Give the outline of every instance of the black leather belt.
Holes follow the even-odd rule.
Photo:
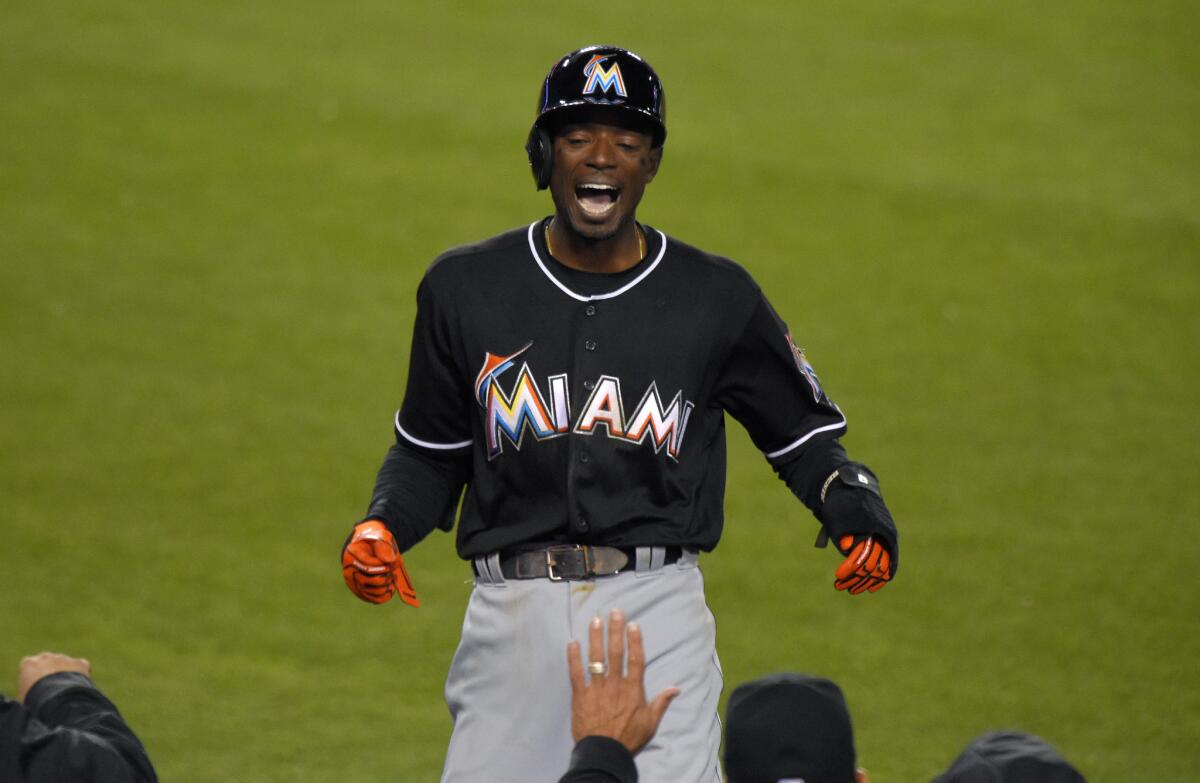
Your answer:
[[[575,545],[563,545],[525,552],[501,552],[499,560],[501,573],[507,579],[547,578],[553,581],[574,581],[615,574],[636,569],[636,549],[601,546]],[[664,565],[677,562],[683,553],[681,547],[665,547]]]

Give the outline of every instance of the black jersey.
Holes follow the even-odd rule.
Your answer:
[[[733,261],[703,252],[646,226],[647,255],[637,266],[617,274],[585,273],[559,264],[546,249],[543,220],[480,243],[450,250],[435,261],[420,284],[407,390],[395,423],[398,444],[436,459],[469,462],[467,488],[458,523],[458,552],[464,559],[535,543],[568,542],[619,546],[672,545],[712,550],[722,531],[725,476],[724,414],[728,412],[746,428],[754,443],[775,466],[845,432],[845,417],[824,392],[812,367],[751,276]]]

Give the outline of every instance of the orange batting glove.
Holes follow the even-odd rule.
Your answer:
[[[846,535],[837,540],[837,548],[846,558],[836,571],[834,587],[838,590],[847,590],[853,596],[865,591],[874,592],[885,586],[892,578],[894,572],[891,555],[883,543],[870,536],[861,536]]]
[[[420,603],[405,568],[402,556],[392,534],[383,523],[377,520],[370,520],[358,524],[342,552],[342,567],[344,580],[351,591],[364,601],[379,604],[389,601],[394,594],[407,604],[417,607]]]

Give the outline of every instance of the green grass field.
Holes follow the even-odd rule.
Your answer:
[[[1200,14],[1191,2],[1065,2],[633,3],[160,3],[11,0],[0,27],[0,690],[14,692],[17,659],[45,647],[83,655],[146,743],[164,781],[436,781],[450,725],[440,692],[470,586],[449,535],[435,534],[407,558],[424,607],[367,607],[342,586],[337,551],[364,506],[403,390],[416,281],[436,252],[548,214],[549,198],[534,191],[522,150],[540,80],[555,56],[586,42],[619,42],[648,56],[667,85],[670,135],[662,171],[642,205],[644,221],[747,266],[771,296],[851,421],[846,447],[877,469],[903,534],[902,572],[886,591],[854,601],[830,588],[837,557],[811,547],[817,527],[734,424],[725,539],[704,565],[728,685],[780,668],[827,674],[843,684],[856,721],[860,758],[877,783],[929,781],[980,730],[1016,726],[1044,735],[1096,781],[1187,780],[1200,776],[1200,600],[1197,596],[1200,339]]]

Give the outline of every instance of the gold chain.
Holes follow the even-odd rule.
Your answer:
[[[644,232],[637,226],[637,235],[639,247],[639,262],[645,258],[647,254],[647,247]],[[544,236],[548,251],[551,256],[555,256],[550,237],[550,226],[553,221],[548,221],[544,228]]]

